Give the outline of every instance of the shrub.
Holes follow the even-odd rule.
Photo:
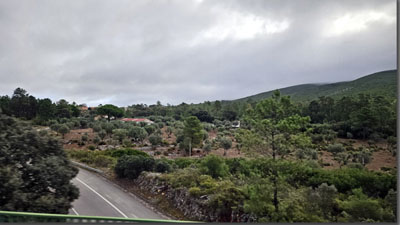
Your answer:
[[[199,182],[200,172],[198,169],[194,168],[185,168],[172,173],[166,174],[165,179],[174,187],[184,187],[188,188],[197,186]]]
[[[114,170],[116,174],[119,178],[124,178],[135,179],[144,171],[152,171],[154,166],[154,159],[151,158],[138,155],[124,155],[118,159],[117,163]]]
[[[214,178],[223,177],[227,175],[228,173],[228,167],[225,162],[224,159],[218,156],[214,155],[207,155],[200,163],[200,168],[203,173],[211,176]]]
[[[329,145],[327,149],[327,151],[328,151],[334,154],[341,152],[343,152],[345,150],[342,144],[331,144],[333,145]]]
[[[189,194],[194,197],[199,197],[202,193],[200,188],[198,187],[191,187],[189,190]]]
[[[93,160],[93,164],[98,167],[101,167],[106,168],[111,166],[114,162],[113,158],[109,157],[110,156],[100,155],[96,155]]]
[[[178,168],[182,169],[188,167],[196,162],[196,159],[186,158],[177,158],[176,160],[175,158],[175,163],[178,167]]]
[[[95,151],[96,147],[92,145],[90,145],[89,144],[88,149],[93,151],[94,149]]]
[[[153,147],[158,145],[161,144],[162,140],[161,136],[153,134],[149,136],[149,140]]]
[[[106,151],[105,154],[115,158],[118,158],[125,155],[133,155],[147,157],[151,157],[146,153],[145,152],[138,150],[132,149],[127,148],[127,149],[109,150]]]
[[[166,162],[161,160],[157,160],[155,163],[155,172],[166,173],[164,172],[169,172],[171,170],[171,166]]]
[[[126,147],[131,147],[132,145],[132,144],[131,140],[127,139],[124,139],[123,142],[123,146]]]

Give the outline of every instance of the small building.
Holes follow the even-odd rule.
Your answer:
[[[154,122],[148,119],[144,118],[124,118],[120,119],[121,121],[126,122],[133,122],[138,123],[143,122],[147,124],[153,124]]]

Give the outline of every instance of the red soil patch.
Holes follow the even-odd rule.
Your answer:
[[[318,154],[318,159],[321,160],[324,165],[323,168],[328,169],[333,169],[340,168],[340,164],[335,160],[332,154],[332,153],[325,151],[320,151],[321,154]]]
[[[64,140],[63,138],[65,144],[62,146],[66,149],[82,149],[86,148],[88,144],[90,144],[93,139],[95,135],[92,128],[89,128],[85,129],[80,129],[70,130],[70,132],[66,134],[65,133]],[[80,146],[76,143],[71,143],[74,141],[81,141],[82,136],[86,133],[88,136],[88,140],[86,143],[86,145]]]
[[[396,168],[397,164],[396,156],[395,158],[392,154],[393,153],[391,153],[387,151],[376,151],[378,152],[373,152],[372,157],[372,159],[370,163],[366,165],[366,168],[370,170],[374,170],[377,171],[381,170],[381,166],[382,167]]]
[[[161,129],[162,135],[161,134],[162,138],[162,139],[168,141],[168,143],[175,143],[176,141],[176,137],[174,133],[171,134],[169,138],[168,135],[166,131],[166,128],[168,127],[164,127]]]

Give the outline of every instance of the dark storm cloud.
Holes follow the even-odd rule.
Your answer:
[[[25,88],[32,94],[39,97],[51,97],[54,101],[61,98],[90,105],[113,103],[121,106],[136,103],[152,104],[159,100],[163,103],[200,102],[208,100],[233,99],[274,89],[304,83],[315,83],[351,80],[376,71],[395,68],[396,52],[396,1],[266,1],[262,0],[236,1],[187,1],[183,0],[137,1],[41,1],[0,1],[0,79],[0,95],[9,94],[18,86]]]

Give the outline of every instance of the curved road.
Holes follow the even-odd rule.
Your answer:
[[[72,182],[80,189],[80,197],[72,203],[73,207],[69,212],[69,214],[77,215],[100,216],[120,217],[131,218],[162,219],[170,219],[160,215],[150,209],[140,201],[137,197],[125,192],[109,181],[102,177],[83,169],[79,169],[79,172],[76,178],[74,178]]]

